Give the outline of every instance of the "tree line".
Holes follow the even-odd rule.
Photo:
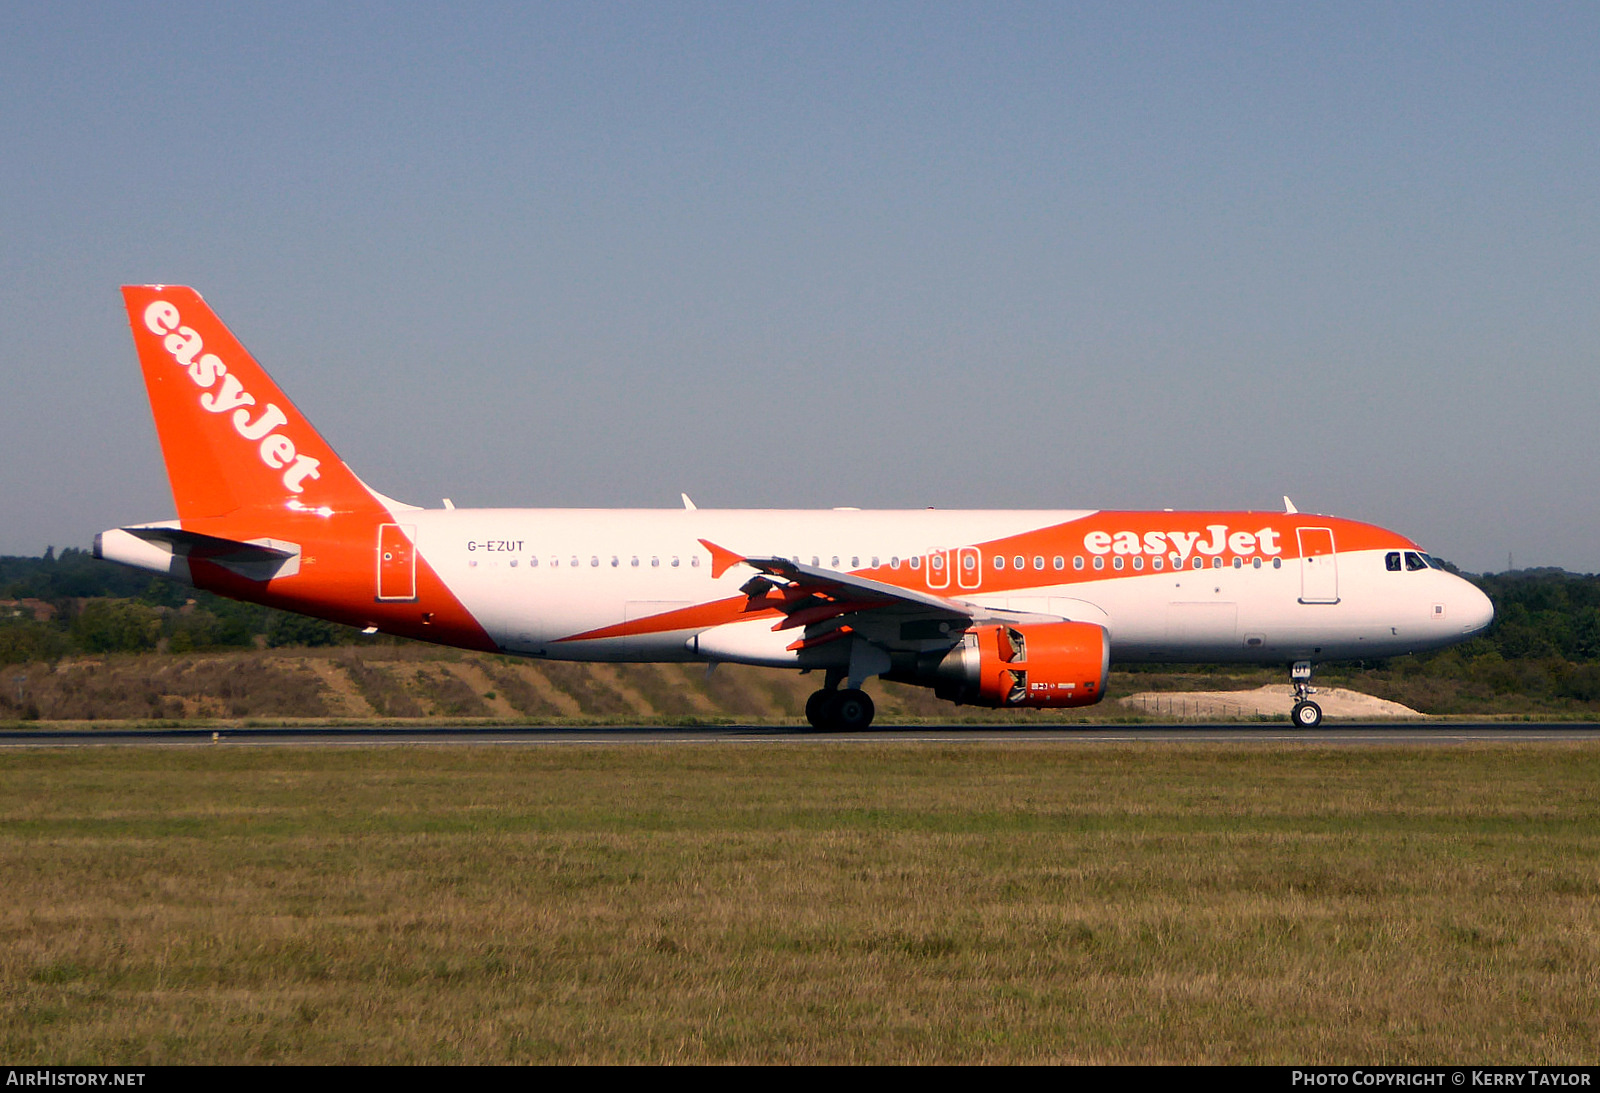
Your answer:
[[[235,648],[372,644],[374,640],[347,626],[228,599],[161,577],[94,558],[91,552],[68,548],[57,554],[51,549],[42,558],[0,556],[0,663],[55,660],[64,656],[118,652],[185,652]]]

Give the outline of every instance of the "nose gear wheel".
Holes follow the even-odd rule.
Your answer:
[[[1291,721],[1300,728],[1313,729],[1321,725],[1323,715],[1321,707],[1309,698],[1315,692],[1310,683],[1313,666],[1310,661],[1297,661],[1291,667],[1291,680],[1296,701],[1291,714]]]

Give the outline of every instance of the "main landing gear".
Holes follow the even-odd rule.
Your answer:
[[[1291,719],[1294,724],[1302,728],[1311,729],[1317,728],[1322,722],[1323,714],[1319,705],[1309,699],[1316,692],[1310,685],[1312,670],[1312,663],[1308,661],[1296,661],[1291,668],[1291,679],[1296,701],[1291,714]]]
[[[874,702],[865,691],[854,688],[838,689],[836,683],[834,687],[822,689],[812,694],[806,704],[806,717],[812,726],[821,731],[862,731],[869,727],[875,715]]]

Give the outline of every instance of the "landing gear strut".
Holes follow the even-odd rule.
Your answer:
[[[820,731],[863,731],[869,727],[875,715],[875,706],[870,696],[862,690],[854,688],[839,689],[836,680],[833,685],[813,693],[806,702],[806,717],[810,724]]]
[[[1319,705],[1309,699],[1316,692],[1310,685],[1313,664],[1309,661],[1296,661],[1291,668],[1291,679],[1296,701],[1291,714],[1292,721],[1301,728],[1314,729],[1321,724],[1323,714]]]

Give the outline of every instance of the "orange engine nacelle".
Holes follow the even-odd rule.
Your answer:
[[[936,695],[958,702],[981,706],[1059,708],[1093,705],[1103,698],[1109,670],[1109,643],[1104,627],[1083,621],[1018,625],[988,625],[967,630],[962,644],[948,653],[939,666]]]

